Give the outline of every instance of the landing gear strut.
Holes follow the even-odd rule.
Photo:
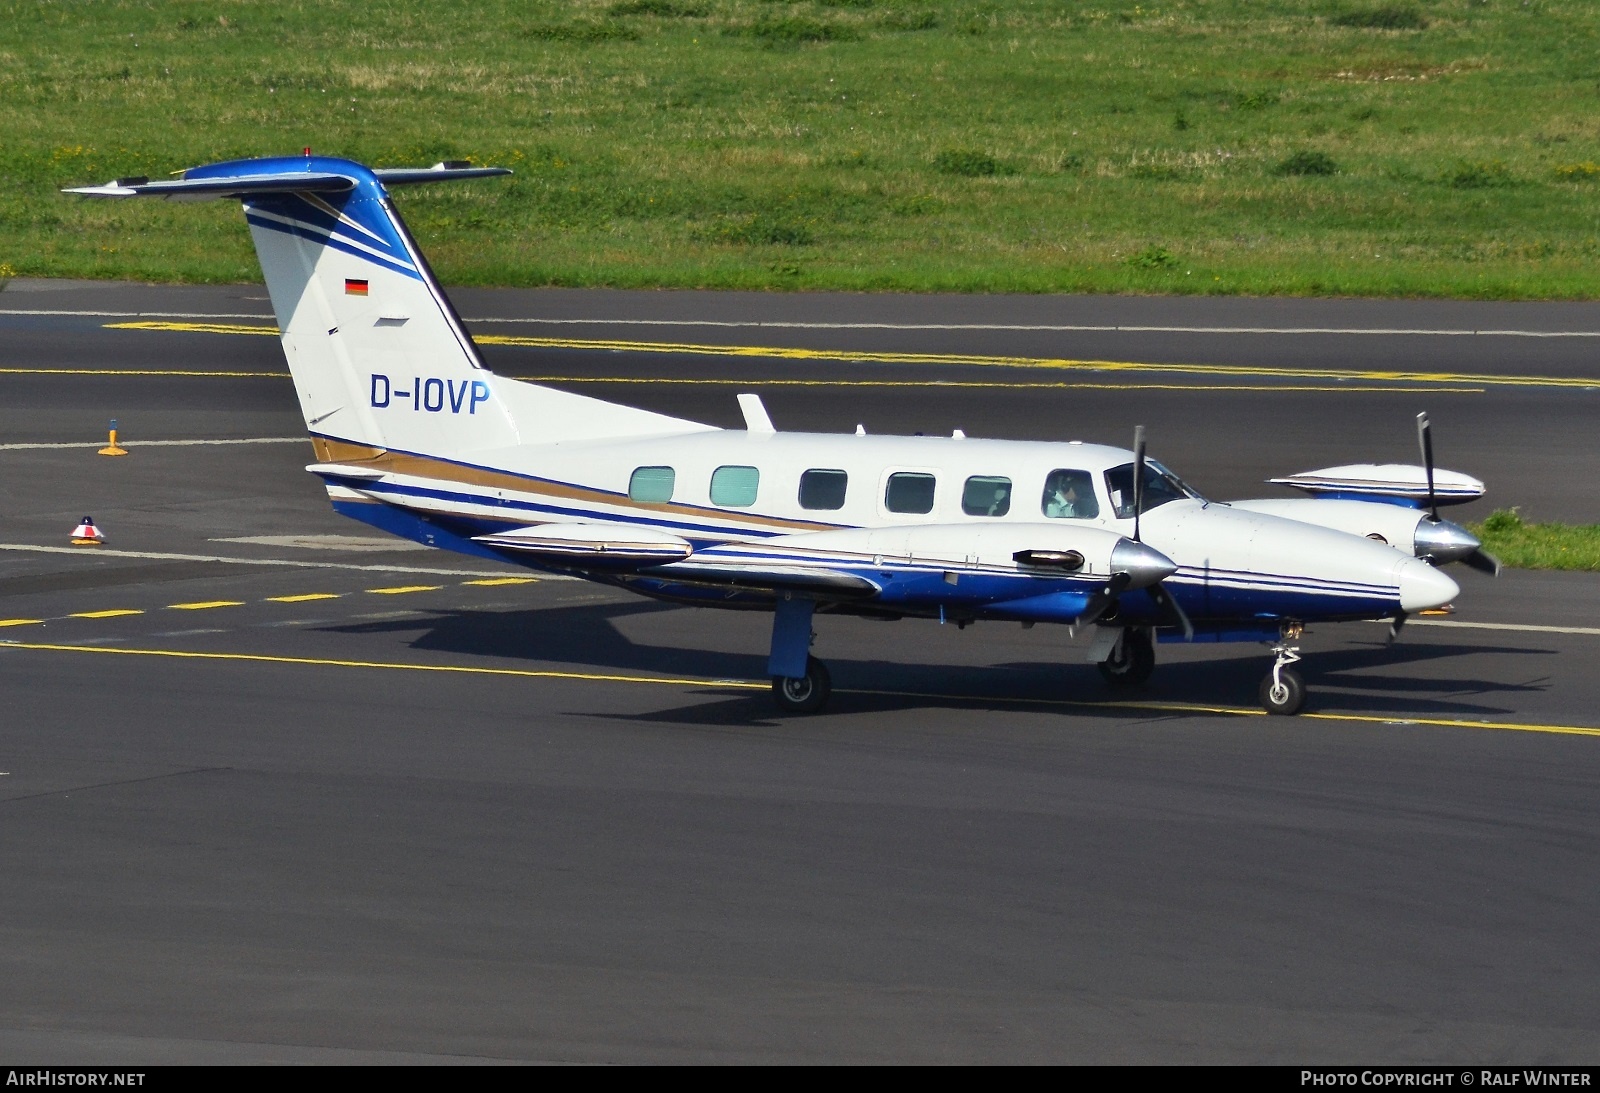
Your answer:
[[[1280,631],[1280,641],[1270,649],[1275,655],[1274,666],[1262,681],[1258,692],[1260,700],[1267,713],[1277,715],[1295,715],[1304,707],[1306,690],[1302,677],[1288,665],[1301,660],[1298,646],[1289,643],[1298,641],[1303,629],[1299,622],[1285,623]]]
[[[785,593],[775,603],[772,643],[768,666],[774,700],[782,713],[809,714],[821,709],[831,693],[831,681],[826,667],[807,652],[814,636],[811,626],[815,605],[813,601]]]
[[[1121,634],[1105,660],[1098,662],[1099,671],[1108,683],[1116,687],[1138,687],[1146,683],[1152,674],[1155,662],[1154,648],[1150,629],[1129,627],[1121,629]]]

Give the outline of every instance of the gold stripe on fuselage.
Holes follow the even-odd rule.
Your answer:
[[[681,504],[648,504],[631,501],[624,495],[456,463],[440,458],[398,452],[326,437],[313,437],[313,446],[321,462],[346,463],[429,481],[476,487],[573,502],[621,506],[647,513],[683,517],[691,519],[724,521],[740,526],[796,531],[835,530],[839,525],[740,513]],[[730,534],[738,534],[739,527],[706,531],[726,530]],[[605,513],[594,513],[595,519],[606,519]],[[507,522],[529,522],[513,516]]]

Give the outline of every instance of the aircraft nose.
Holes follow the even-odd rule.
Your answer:
[[[1414,535],[1414,553],[1419,558],[1428,558],[1439,564],[1460,560],[1470,555],[1481,547],[1481,542],[1466,529],[1449,521],[1441,520],[1435,521],[1424,519],[1419,524]]]
[[[1424,561],[1417,559],[1406,559],[1397,569],[1401,610],[1409,613],[1440,607],[1452,602],[1459,593],[1459,587],[1451,578]]]
[[[1124,538],[1115,545],[1110,556],[1110,566],[1112,573],[1127,573],[1131,579],[1128,587],[1141,588],[1152,585],[1177,572],[1179,566],[1162,553],[1144,544]]]

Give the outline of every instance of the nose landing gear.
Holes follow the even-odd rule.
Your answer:
[[[1289,643],[1297,642],[1304,630],[1300,622],[1288,622],[1281,627],[1279,642],[1270,648],[1275,655],[1274,666],[1262,681],[1258,693],[1260,701],[1267,712],[1274,715],[1295,715],[1303,708],[1306,697],[1306,687],[1300,675],[1288,666],[1301,660],[1298,646]]]

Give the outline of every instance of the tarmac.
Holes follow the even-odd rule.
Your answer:
[[[1595,574],[1452,571],[1464,589],[1455,616],[1412,621],[1393,646],[1378,623],[1320,627],[1306,639],[1307,714],[1269,719],[1253,703],[1268,656],[1256,645],[1164,646],[1147,689],[1112,693],[1063,628],[820,619],[817,647],[837,687],[823,715],[783,719],[767,695],[765,616],[662,606],[607,589],[390,541],[328,509],[259,286],[167,287],[17,281],[0,293],[0,681],[0,1059],[21,1064],[211,1062],[1593,1062],[1599,1046],[1600,694]],[[1529,517],[1597,523],[1595,305],[1201,299],[1010,298],[476,290],[452,293],[496,371],[733,426],[737,391],[759,390],[779,428],[944,432],[1124,443],[1146,423],[1154,455],[1213,498],[1272,495],[1262,479],[1345,461],[1415,462],[1414,414],[1430,412],[1441,464],[1485,478],[1491,495],[1460,518],[1515,504]],[[68,547],[68,533],[88,513],[109,536],[105,547]],[[97,457],[111,417],[130,456]]]

